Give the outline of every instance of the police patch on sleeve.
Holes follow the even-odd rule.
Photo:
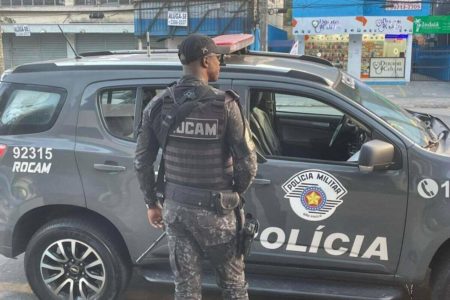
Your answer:
[[[282,188],[286,193],[285,198],[288,199],[293,210],[299,217],[309,221],[320,221],[329,218],[335,211],[338,206],[343,203],[343,198],[347,193],[345,187],[331,174],[324,171],[311,169],[300,172],[293,176],[283,184]]]
[[[169,136],[175,137],[192,139],[209,140],[213,140],[218,139],[218,125],[219,121],[216,119],[207,119],[191,118],[186,118]]]

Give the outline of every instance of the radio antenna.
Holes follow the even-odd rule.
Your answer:
[[[150,34],[148,30],[146,33],[147,52],[147,56],[150,57],[151,53],[150,42]]]
[[[77,59],[81,59],[83,57],[79,55],[74,48],[71,43],[66,36],[63,31],[60,25],[58,23],[57,25],[59,28],[63,36],[69,45],[75,55],[76,60]]]

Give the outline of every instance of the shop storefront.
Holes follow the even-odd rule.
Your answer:
[[[311,55],[327,59],[337,67],[349,72],[353,76],[369,81],[409,81],[411,69],[413,17],[383,17],[371,16],[361,17],[333,17],[299,18],[295,19],[293,32],[299,42],[299,54]]]
[[[4,60],[4,69],[14,68],[19,65],[39,61],[52,60],[70,57],[75,57],[73,51],[67,42],[66,37],[78,53],[94,51],[117,50],[132,50],[137,49],[137,40],[132,33],[133,25],[125,23],[119,24],[78,23],[76,24],[64,24],[60,25],[65,34],[65,38],[61,33],[60,28],[55,24],[4,24],[1,26],[2,36],[1,40],[2,44]]]
[[[450,33],[450,16],[427,16],[425,17],[417,17],[414,21],[413,68],[413,80],[435,80],[450,81],[450,45],[449,41]]]
[[[362,79],[385,78],[394,78],[405,79],[405,64],[408,41],[408,37],[411,39],[408,35],[398,34],[399,35],[389,34],[373,34],[369,35],[365,34],[363,37],[361,63],[361,72],[360,76]],[[384,63],[390,65],[396,64],[390,69],[390,73],[388,76],[382,67]]]
[[[319,35],[305,36],[305,54],[307,55],[316,56],[325,59],[329,61],[335,66],[344,70],[347,71],[348,59],[348,53],[349,35],[336,34],[334,35]]]

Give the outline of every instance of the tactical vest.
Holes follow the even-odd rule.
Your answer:
[[[231,154],[225,144],[225,139],[224,135],[226,126],[225,109],[225,93],[212,87],[201,85],[197,86],[179,85],[173,88],[174,97],[164,96],[161,113],[162,119],[173,109],[174,102],[187,97],[187,101],[198,100],[197,104],[189,115],[174,129],[170,131],[164,154],[165,162],[165,176],[167,182],[199,188],[215,190],[229,189],[232,185],[233,175],[233,164]]]

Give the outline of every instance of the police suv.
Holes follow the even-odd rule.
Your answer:
[[[400,299],[411,295],[414,285],[429,279],[433,299],[450,299],[450,141],[447,127],[438,117],[402,110],[358,80],[331,66],[329,62],[313,57],[244,51],[223,56],[220,80],[211,84],[223,90],[232,89],[239,93],[244,113],[250,124],[258,153],[258,175],[245,195],[246,209],[259,219],[260,229],[246,263],[246,273],[251,291],[304,296],[308,299]],[[82,57],[23,65],[3,74],[0,85],[0,253],[11,258],[25,252],[26,275],[33,290],[41,299],[119,299],[126,288],[133,266],[150,282],[172,282],[166,241],[159,242],[143,259],[137,260],[162,232],[149,226],[142,194],[139,188],[133,164],[137,128],[144,108],[152,98],[182,74],[182,68],[175,51],[154,52],[150,54],[127,52],[87,54]],[[232,51],[238,49],[245,38],[232,37],[220,41]],[[212,285],[214,276],[205,265],[203,284]]]

